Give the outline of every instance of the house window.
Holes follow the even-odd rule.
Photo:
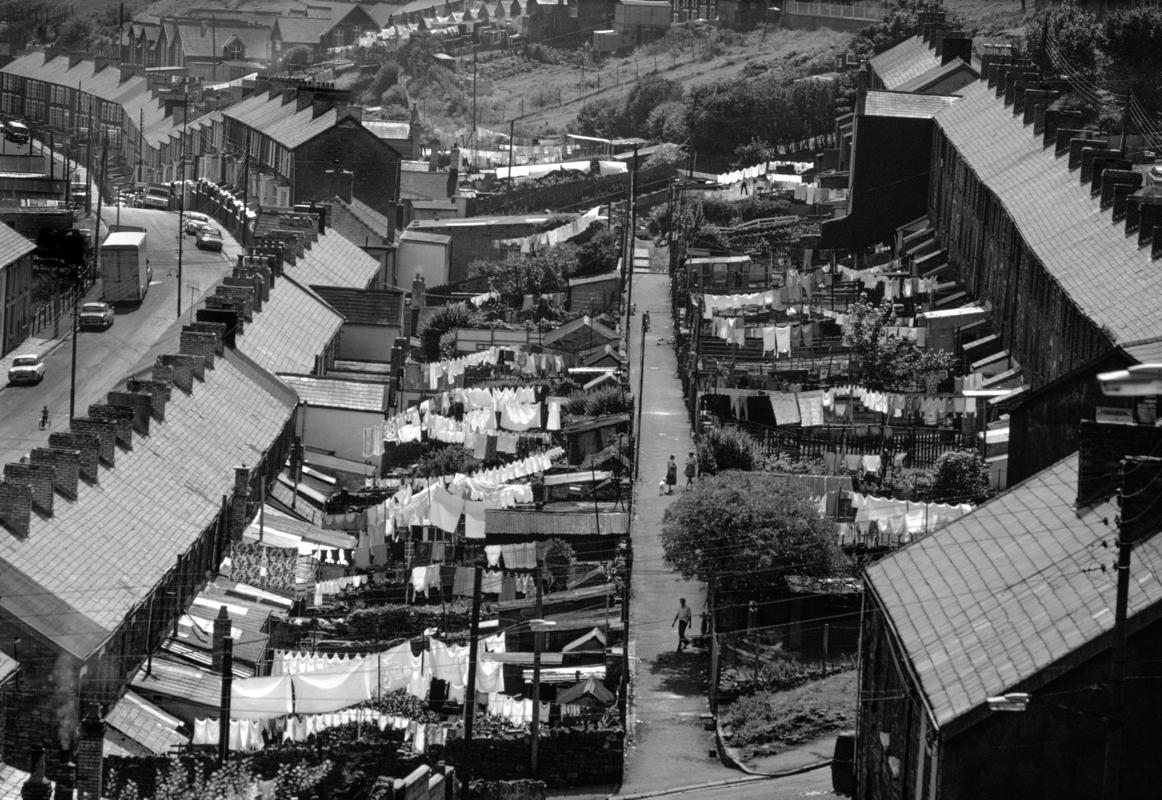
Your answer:
[[[232,40],[223,50],[224,58],[229,61],[241,61],[245,59],[245,48],[241,42],[237,40]]]

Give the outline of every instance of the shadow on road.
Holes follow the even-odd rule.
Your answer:
[[[688,696],[701,696],[706,695],[710,662],[708,651],[687,650],[682,652],[673,651],[660,653],[655,660],[650,663],[650,674],[662,676],[657,690]]]

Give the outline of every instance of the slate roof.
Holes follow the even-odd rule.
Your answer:
[[[178,731],[182,724],[181,720],[170,715],[132,691],[127,691],[106,715],[104,720],[107,724],[155,755],[164,755],[176,747],[188,743],[189,738]]]
[[[443,234],[437,234],[427,233],[409,228],[401,234],[401,241],[413,242],[429,244],[450,245],[452,240],[451,236]]]
[[[314,370],[316,356],[321,356],[342,328],[343,318],[314,292],[284,275],[275,285],[261,311],[255,313],[253,321],[244,326],[242,335],[237,338],[237,347],[269,372],[309,373]]]
[[[369,120],[364,122],[364,126],[378,137],[391,140],[404,141],[411,139],[411,123],[407,121]]]
[[[319,407],[377,413],[383,414],[386,404],[386,384],[369,383],[304,375],[280,374],[280,379],[313,407]]]
[[[109,66],[98,71],[95,62],[83,59],[70,68],[68,57],[62,55],[49,59],[44,51],[35,50],[17,58],[0,69],[4,73],[80,90],[121,106],[134,126],[144,123],[144,137],[154,147],[166,139],[172,126],[172,116],[167,118],[155,95],[148,87],[145,76],[132,75],[122,82],[117,66]]]
[[[571,352],[581,349],[587,349],[614,341],[618,338],[615,332],[597,320],[588,316],[581,316],[547,333],[544,337],[544,346]]]
[[[212,58],[216,55],[222,57],[226,46],[236,37],[245,49],[245,59],[250,60],[266,60],[270,58],[270,29],[265,26],[257,26],[238,24],[218,20],[215,26],[200,21],[179,23],[177,27],[184,56],[188,58]]]
[[[932,48],[919,36],[913,36],[897,45],[871,58],[869,62],[870,67],[880,79],[886,89],[892,90],[940,65],[940,59]]]
[[[294,266],[287,267],[287,274],[303,285],[334,286],[361,289],[369,288],[381,271],[380,262],[334,230],[329,230],[315,241]]]
[[[114,468],[102,468],[98,484],[80,482],[76,501],[56,500],[52,518],[33,514],[27,539],[0,532],[0,610],[36,627],[42,637],[84,660],[112,634],[130,609],[142,602],[161,578],[192,545],[220,511],[221,496],[233,491],[234,467],[244,462],[254,464],[281,433],[294,411],[295,397],[245,357],[228,350],[188,395],[175,389],[165,411],[165,422],[151,421],[148,439],[136,441],[132,451],[118,450]]]
[[[869,91],[866,96],[864,116],[924,119],[931,119],[935,114],[958,100],[957,96],[914,94],[899,92]]]
[[[595,514],[592,510],[574,513],[547,510],[542,511],[490,510],[486,511],[485,534],[508,535],[579,536],[600,535],[628,535],[628,514],[624,512],[599,512]]]
[[[30,241],[6,224],[0,224],[0,267],[7,266],[35,250],[36,246],[34,242]]]
[[[376,290],[364,290],[342,287],[314,286],[313,288],[325,301],[339,312],[349,324],[385,326],[402,326],[403,291],[398,289]]]
[[[1078,457],[1075,453],[939,530],[866,568],[867,587],[878,597],[886,622],[897,634],[937,726],[946,727],[993,696],[1007,692],[1112,628],[1116,578],[1111,570],[1103,572],[1098,567],[1112,552],[1099,545],[1115,536],[1116,503],[1111,500],[1074,510],[1078,479]],[[1162,535],[1156,535],[1135,546],[1129,600],[1131,615],[1162,601]]]
[[[286,148],[293,150],[336,125],[339,119],[337,110],[332,108],[316,116],[311,106],[298,110],[294,98],[285,102],[281,94],[272,97],[270,93],[263,92],[242,100],[223,110],[223,115],[262,133]]]
[[[1151,260],[1150,248],[1139,249],[1136,237],[1126,237],[1123,225],[1112,225],[1109,214],[1099,209],[1099,200],[1091,198],[1089,186],[1079,184],[1076,173],[1069,170],[1066,159],[1055,157],[1052,149],[1043,149],[1041,142],[984,82],[976,82],[962,89],[963,99],[938,113],[933,119],[985,186],[995,193],[1038,260],[1077,306],[1098,328],[1104,327],[1115,344],[1156,338],[1160,332],[1158,309],[1162,307],[1162,270]],[[1101,276],[1118,276],[1108,281]]]
[[[321,18],[279,16],[275,23],[285,48],[298,45],[319,46],[324,31],[329,28],[329,21]]]
[[[901,92],[919,92],[963,70],[967,72],[972,76],[979,78],[979,70],[959,58],[955,58],[947,63],[930,69],[919,75],[896,86],[895,90]]]

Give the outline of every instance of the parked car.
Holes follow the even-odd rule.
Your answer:
[[[30,140],[30,132],[26,125],[17,121],[10,121],[4,124],[4,136],[6,140],[20,144],[27,144]]]
[[[22,354],[16,356],[8,372],[8,382],[13,384],[22,383],[38,383],[43,380],[45,373],[45,365],[39,354]]]
[[[221,251],[223,246],[223,241],[221,231],[215,227],[205,226],[198,231],[195,244],[199,249],[208,250]]]
[[[204,227],[212,225],[212,221],[207,215],[197,212],[185,212],[185,224],[184,229],[186,234],[195,235]]]
[[[79,324],[81,328],[99,328],[106,329],[113,325],[115,316],[114,309],[106,302],[87,302],[81,305],[79,317]]]

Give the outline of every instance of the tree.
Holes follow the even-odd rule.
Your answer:
[[[700,474],[710,475],[731,470],[751,471],[755,469],[758,463],[757,446],[752,436],[744,431],[724,431],[714,427],[698,438],[696,450]]]
[[[967,502],[980,503],[988,498],[991,488],[987,464],[975,452],[967,450],[945,451],[938,457],[934,466],[930,496],[931,502],[959,504]]]
[[[645,124],[645,134],[650,137],[672,143],[683,143],[689,134],[685,119],[685,106],[682,102],[674,100],[661,103],[653,108],[648,117]]]
[[[599,221],[591,224],[587,232],[589,239],[578,247],[575,267],[568,277],[575,277],[602,274],[612,271],[616,268],[620,246],[618,239],[610,228]]]
[[[312,49],[305,45],[299,45],[288,49],[282,58],[283,69],[290,70],[302,69],[309,65],[312,59]]]
[[[1103,72],[1107,58],[1105,54],[1106,33],[1095,15],[1079,7],[1074,0],[1066,0],[1060,4],[1052,4],[1038,11],[1025,27],[1025,51],[1044,70],[1055,72],[1066,70],[1082,78],[1091,80],[1099,77]]]
[[[652,112],[661,105],[683,100],[684,91],[681,83],[654,75],[650,75],[638,80],[627,95],[622,113],[623,128],[631,135],[639,135],[646,132],[648,121]]]
[[[414,471],[417,476],[424,477],[435,477],[460,473],[466,473],[476,468],[480,463],[466,447],[455,445],[448,445],[425,453],[418,459]]]
[[[596,98],[583,104],[579,110],[572,127],[578,134],[605,138],[623,134],[621,106],[615,98]]]
[[[743,594],[780,585],[782,577],[791,573],[825,577],[845,573],[848,565],[837,543],[832,524],[820,517],[814,504],[800,490],[764,473],[730,472],[704,478],[693,491],[682,494],[665,512],[661,536],[665,563],[687,579],[697,578],[731,594]]]
[[[576,555],[572,546],[565,540],[558,538],[554,538],[547,541],[544,557],[544,564],[551,578],[554,589],[560,591],[567,589],[571,574],[571,568],[576,559]]]
[[[767,162],[772,158],[773,152],[769,144],[756,138],[735,148],[733,161],[730,166],[735,169],[740,169]]]
[[[440,357],[440,339],[445,333],[460,327],[470,326],[476,319],[473,313],[465,303],[457,303],[443,306],[433,313],[424,323],[419,332],[423,351],[428,361],[438,361]]]
[[[887,329],[894,327],[895,315],[893,304],[886,300],[877,307],[865,298],[853,304],[843,342],[851,348],[853,374],[862,385],[873,389],[906,390],[925,383],[932,377],[939,377],[953,365],[955,359],[944,351],[927,351],[908,339],[893,334]]]

